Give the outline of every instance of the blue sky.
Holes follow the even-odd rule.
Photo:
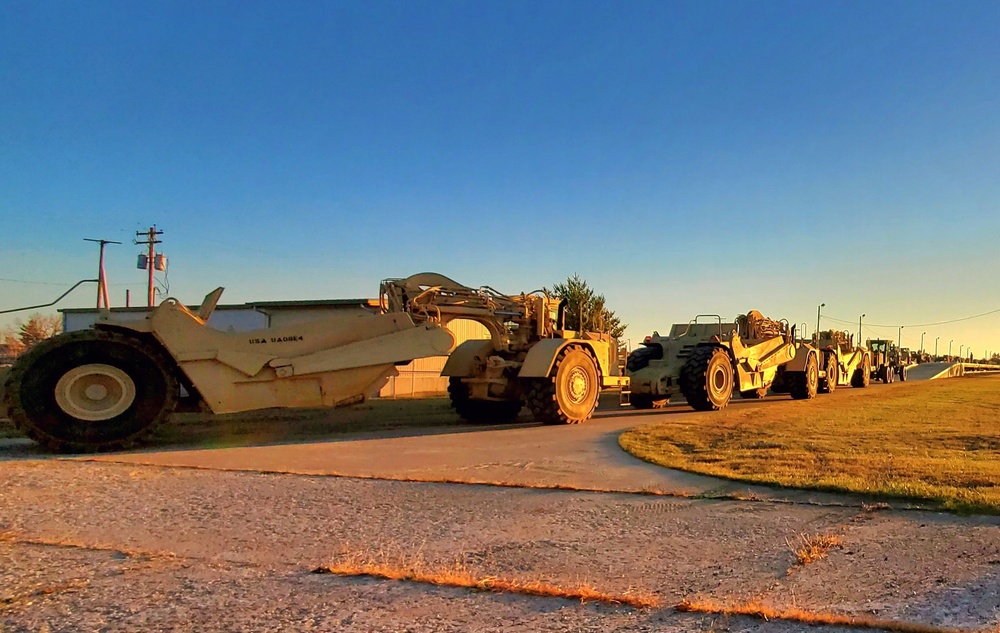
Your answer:
[[[916,327],[1000,308],[996,258],[1000,221],[1000,8],[996,2],[336,2],[6,2],[0,4],[0,213],[0,310],[50,300],[96,268],[96,248],[82,237],[126,241],[107,250],[113,304],[143,297],[144,272],[135,268],[134,233],[154,223],[163,230],[171,295],[193,303],[218,284],[227,287],[225,302],[373,296],[380,280],[432,269],[470,285],[486,284],[512,293],[546,286],[579,272],[627,322],[632,340],[702,312],[730,316],[753,309],[814,328],[817,304],[833,318],[891,326],[865,332],[895,338],[902,323],[904,345],[930,347],[934,339],[1000,351],[1000,314],[944,326]],[[91,306],[94,294],[90,287],[73,294],[64,306]]]

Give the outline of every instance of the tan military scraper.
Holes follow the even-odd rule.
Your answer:
[[[173,299],[166,300],[139,322],[123,322],[104,311],[93,329],[62,334],[41,343],[20,357],[9,373],[4,395],[11,419],[27,435],[52,450],[81,452],[123,448],[144,437],[174,411],[183,388],[213,413],[228,413],[275,407],[311,407],[351,405],[375,394],[396,371],[395,366],[421,357],[447,355],[455,345],[455,336],[438,323],[426,321],[418,324],[405,312],[336,317],[248,332],[224,332],[206,326],[222,292],[221,288],[208,295],[197,313]]]

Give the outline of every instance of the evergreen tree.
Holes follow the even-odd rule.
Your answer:
[[[37,313],[30,316],[28,322],[19,325],[19,340],[25,350],[29,349],[40,342],[49,338],[61,332],[62,328],[60,318],[56,315],[47,316]]]
[[[604,331],[609,333],[616,338],[621,338],[628,324],[622,324],[620,319],[606,305],[605,297],[591,289],[586,281],[580,278],[578,274],[574,274],[563,283],[555,283],[549,293],[567,301],[565,316],[565,328],[573,330]]]

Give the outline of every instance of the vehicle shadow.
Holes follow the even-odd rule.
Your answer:
[[[425,398],[421,399],[375,400],[354,407],[337,409],[273,409],[235,414],[218,415],[189,413],[177,413],[141,443],[125,451],[110,451],[103,454],[211,449],[263,446],[468,433],[492,430],[541,428],[547,426],[533,420],[529,411],[524,408],[515,421],[492,424],[469,424],[457,416],[446,398]],[[37,443],[20,436],[8,420],[0,419],[0,461],[49,459],[63,457],[82,457],[90,454],[52,454]],[[619,405],[617,394],[605,394],[592,419],[611,421],[624,417],[640,419],[639,425],[662,417],[694,412],[683,400],[657,409],[640,410]],[[776,397],[762,400],[733,400],[733,405],[740,406],[750,403],[767,403],[781,398]]]

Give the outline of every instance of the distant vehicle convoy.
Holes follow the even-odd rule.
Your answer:
[[[506,422],[515,419],[525,405],[536,420],[546,424],[579,423],[591,417],[603,389],[619,390],[623,401],[639,409],[658,407],[680,394],[693,409],[707,411],[725,408],[736,391],[744,398],[761,398],[769,390],[805,400],[845,385],[864,388],[872,377],[890,382],[895,374],[906,379],[900,353],[889,341],[871,340],[871,350],[856,346],[846,333],[823,332],[813,341],[796,340],[794,328],[752,310],[728,323],[716,315],[700,315],[687,324],[675,324],[666,338],[654,332],[630,355],[601,327],[588,331],[566,329],[566,302],[541,291],[508,296],[488,287],[470,288],[433,272],[384,281],[380,287],[380,311],[350,319],[332,318],[247,332],[220,332],[205,325],[222,295],[221,287],[208,295],[196,312],[169,298],[140,321],[123,322],[103,311],[93,329],[62,334],[41,343],[17,359],[6,379],[3,397],[12,421],[21,431],[51,450],[82,452],[121,449],[141,441],[182,403],[218,414],[277,407],[345,406],[371,398],[396,371],[394,367],[422,357],[450,355],[441,373],[449,378],[449,396],[457,415],[470,422]],[[486,327],[491,339],[467,341],[458,346],[445,324],[454,319],[472,319]]]

